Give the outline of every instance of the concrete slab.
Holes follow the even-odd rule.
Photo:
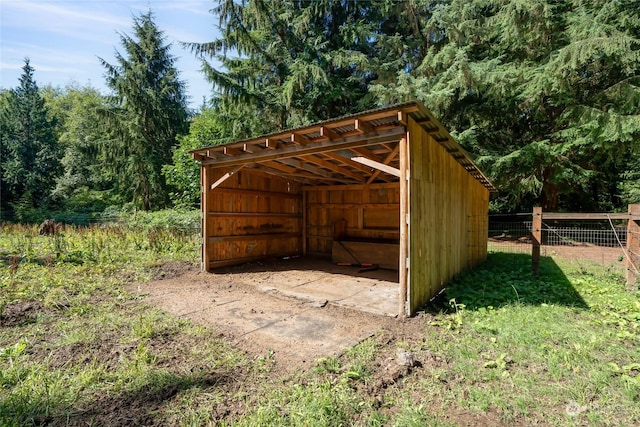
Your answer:
[[[334,266],[329,260],[314,258],[301,258],[288,261],[242,266],[233,269],[231,275],[237,275],[237,279],[262,291],[274,292],[311,302],[326,301],[330,304],[380,315],[396,317],[398,313],[399,288],[397,271],[379,270],[360,273],[357,267]]]
[[[255,354],[265,355],[269,350],[280,363],[294,362],[290,369],[305,363],[312,364],[316,358],[334,356],[377,332],[382,317],[366,314],[371,313],[387,316],[395,316],[397,312],[398,293],[397,272],[379,271],[358,273],[358,268],[332,266],[331,261],[308,259],[266,264],[256,263],[232,268],[216,273],[202,273],[195,269],[178,276],[155,281],[130,290],[135,293],[144,294],[149,302],[177,315],[202,323],[211,325],[238,345]],[[343,306],[353,310],[343,310]]]

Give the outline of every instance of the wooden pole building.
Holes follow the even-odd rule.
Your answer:
[[[475,266],[486,258],[487,244],[489,193],[496,190],[466,153],[422,103],[414,101],[277,133],[192,151],[193,157],[201,163],[203,231],[202,265],[205,270],[271,257],[314,254],[331,255],[334,260],[363,264],[368,263],[399,270],[399,315],[411,315],[432,297],[461,270]]]

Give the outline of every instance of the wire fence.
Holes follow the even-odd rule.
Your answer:
[[[494,215],[489,215],[488,228],[488,239],[487,248],[489,252],[527,253],[531,254],[532,236],[532,213],[524,214],[502,215],[498,214]]]
[[[541,256],[560,256],[566,258],[588,260],[604,263],[619,263],[623,261],[627,238],[627,230],[626,221],[594,220],[543,220],[542,225]],[[533,241],[532,234],[532,214],[528,213],[507,215],[490,215],[489,220],[487,248],[489,252],[499,252],[531,254]]]

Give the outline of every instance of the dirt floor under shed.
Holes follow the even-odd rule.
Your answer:
[[[223,269],[215,273],[202,273],[197,266],[173,263],[160,266],[153,281],[130,290],[135,293],[145,295],[146,301],[177,315],[194,321],[211,325],[235,344],[253,354],[272,354],[280,366],[307,367],[319,358],[337,355],[361,341],[383,330],[393,330],[394,335],[402,335],[401,328],[413,328],[408,323],[419,327],[420,321],[414,318],[400,323],[395,317],[398,310],[398,272],[389,270],[361,271],[358,267],[335,266],[329,260],[314,258],[298,258],[286,260],[255,263]]]

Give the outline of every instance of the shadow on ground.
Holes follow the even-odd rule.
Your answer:
[[[553,304],[586,309],[588,306],[561,269],[551,257],[542,257],[540,263],[540,273],[538,277],[532,273],[531,262],[531,256],[527,254],[491,253],[484,264],[472,271],[465,272],[451,282],[445,291],[428,306],[428,311],[437,312],[451,310],[450,300],[455,299],[456,304],[464,304],[465,309],[472,310],[491,307],[496,308],[516,303],[528,305]]]
[[[399,274],[397,270],[392,270],[354,266],[340,266],[333,263],[330,258],[319,256],[306,256],[304,257],[297,257],[275,258],[228,267],[216,269],[215,273],[236,274],[263,272],[272,272],[291,271],[295,270],[304,272],[313,271],[319,271],[332,274],[339,274],[359,278],[367,278],[392,282],[399,283]]]
[[[108,394],[102,394],[96,397],[86,408],[73,410],[71,414],[66,414],[43,416],[39,421],[56,425],[99,425],[120,426],[143,425],[160,425],[171,420],[159,420],[158,414],[161,409],[172,402],[179,394],[191,389],[197,389],[208,393],[215,392],[223,394],[237,385],[237,373],[227,372],[201,372],[182,375],[164,371],[150,371],[141,382],[127,390],[112,395]],[[222,403],[217,410],[212,411],[215,418],[221,419],[229,415],[236,409]]]

